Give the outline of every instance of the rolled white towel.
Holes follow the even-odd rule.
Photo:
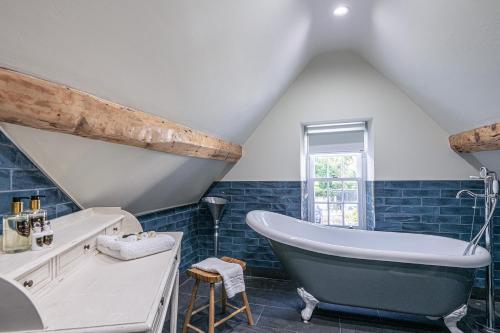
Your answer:
[[[97,237],[97,248],[100,252],[121,260],[130,260],[170,250],[175,246],[175,240],[171,235],[159,234],[157,237],[128,242],[121,241],[121,236],[109,236],[101,235]]]
[[[192,267],[205,271],[219,274],[222,276],[225,290],[228,298],[231,298],[238,293],[245,291],[245,286],[244,282],[243,269],[239,264],[226,262],[217,258],[208,258],[198,263],[192,265]]]

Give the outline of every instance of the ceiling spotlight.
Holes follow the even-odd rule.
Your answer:
[[[336,7],[333,12],[334,15],[337,16],[344,16],[349,12],[349,8],[345,6],[341,5],[341,6]]]

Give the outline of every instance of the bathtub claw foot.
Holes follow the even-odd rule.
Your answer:
[[[315,308],[319,302],[316,298],[307,292],[302,288],[298,288],[297,291],[299,295],[302,299],[306,305],[304,309],[301,312],[301,316],[304,323],[310,322],[309,321]]]
[[[457,327],[457,323],[466,315],[467,311],[467,305],[464,304],[459,308],[443,318],[445,324],[451,333],[462,333],[464,332]]]

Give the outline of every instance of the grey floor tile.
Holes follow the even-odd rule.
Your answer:
[[[342,333],[382,333],[382,328],[377,320],[372,321],[362,317],[358,319],[359,318],[348,317],[344,317],[340,316],[340,327]]]
[[[302,301],[297,293],[271,289],[247,288],[247,293],[249,301],[252,304],[294,309],[299,309],[302,305]],[[241,300],[237,299],[237,303],[240,304]]]
[[[300,323],[298,332],[317,333],[340,333],[341,331],[340,325],[340,321],[338,316],[328,317],[323,316],[315,315],[313,319],[308,323]]]
[[[303,324],[300,319],[300,314],[298,310],[287,308],[274,307],[266,306],[263,311],[259,320],[257,326],[263,327],[267,327],[276,329],[280,329],[297,332],[300,330]]]

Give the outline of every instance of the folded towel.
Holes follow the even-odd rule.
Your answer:
[[[192,265],[192,267],[205,271],[219,274],[222,276],[224,285],[228,298],[232,298],[236,294],[245,291],[245,287],[242,267],[239,264],[226,262],[217,258],[208,258],[200,262]]]
[[[109,236],[101,235],[97,237],[97,248],[100,252],[121,260],[130,260],[170,250],[175,246],[175,240],[171,235],[160,234],[153,238],[147,238],[135,241],[122,241],[121,236]]]

